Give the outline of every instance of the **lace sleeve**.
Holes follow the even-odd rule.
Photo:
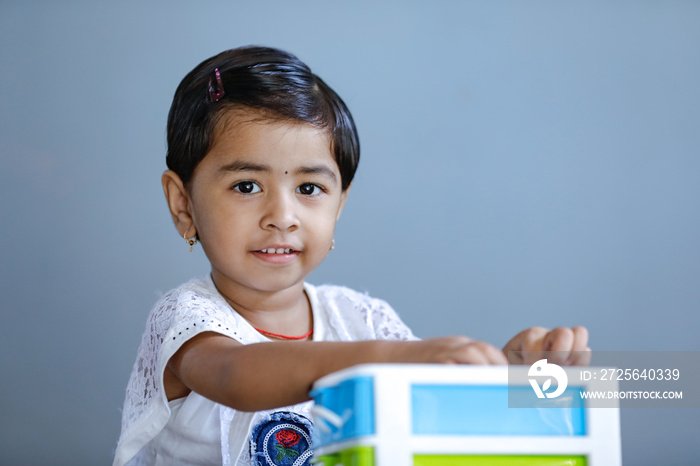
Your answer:
[[[333,340],[368,340],[372,339],[393,340],[417,340],[409,328],[400,318],[391,306],[386,302],[342,286],[323,285],[316,288],[319,301],[325,312],[330,328],[329,338]]]
[[[375,333],[376,339],[389,340],[402,340],[406,341],[415,340],[420,340],[412,332],[408,326],[402,321],[394,309],[386,302],[382,300],[372,298],[369,302],[368,310]]]
[[[167,363],[183,343],[202,332],[211,331],[223,334],[244,343],[250,336],[249,326],[239,325],[239,316],[210,296],[205,288],[198,289],[195,282],[190,282],[162,297],[151,311],[127,388],[122,417],[122,430],[115,458],[115,464],[122,464],[135,454],[163,428],[169,416],[169,410],[163,384],[163,372]]]

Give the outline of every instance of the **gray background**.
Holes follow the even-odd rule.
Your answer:
[[[355,115],[363,148],[361,166],[336,234],[336,249],[309,281],[344,284],[388,300],[420,337],[460,333],[500,345],[527,326],[587,325],[594,350],[698,350],[700,285],[700,1],[510,1],[360,2],[294,1],[0,2],[0,211],[1,239],[0,463],[5,464],[109,464],[118,435],[124,390],[149,309],[161,293],[208,269],[201,249],[192,255],[171,224],[158,180],[164,168],[164,128],[171,97],[181,78],[200,61],[227,48],[248,44],[272,45],[293,51],[342,95]],[[627,465],[697,464],[700,453],[698,410],[627,410],[622,413],[623,450]]]

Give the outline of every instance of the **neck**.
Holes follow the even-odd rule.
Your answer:
[[[235,311],[250,323],[258,332],[269,337],[284,340],[299,340],[310,337],[313,327],[313,319],[310,303],[304,290],[302,282],[284,290],[270,291],[255,290],[239,286],[233,289],[221,285],[227,281],[217,279],[217,275],[213,271],[212,278],[215,286],[221,295]]]

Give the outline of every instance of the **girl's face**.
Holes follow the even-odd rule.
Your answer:
[[[303,286],[303,281],[322,261],[330,250],[335,228],[348,192],[342,191],[340,172],[330,149],[330,141],[327,132],[304,123],[250,119],[244,122],[223,121],[212,148],[195,169],[189,188],[189,211],[203,248],[212,266],[212,277],[221,291],[231,297],[252,291],[275,292]]]

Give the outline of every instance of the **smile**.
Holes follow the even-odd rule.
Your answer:
[[[279,266],[291,264],[295,262],[300,254],[300,251],[287,247],[289,245],[274,245],[277,246],[283,246],[281,247],[269,247],[258,250],[252,252],[254,256],[263,262],[275,266]]]

